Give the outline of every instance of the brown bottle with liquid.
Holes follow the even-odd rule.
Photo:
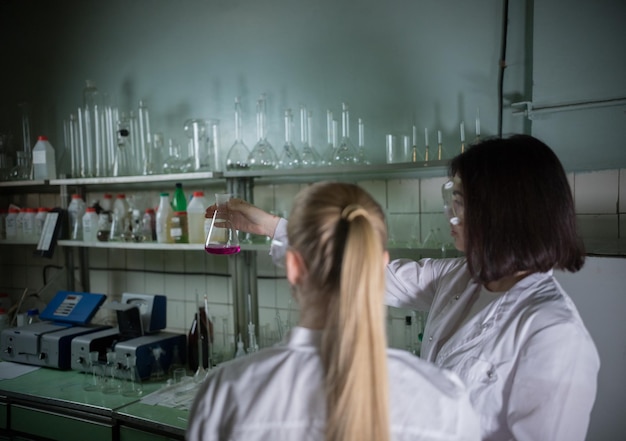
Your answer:
[[[208,328],[207,325],[207,319],[204,307],[200,307],[199,310],[201,318],[200,323],[198,327],[198,313],[194,314],[194,318],[191,325],[188,335],[188,364],[190,372],[195,372],[198,368],[199,352],[199,348],[202,352],[202,364],[205,369],[209,369],[209,353],[212,349],[214,333],[212,321],[208,319]],[[201,350],[199,347],[198,339],[200,339]],[[209,339],[207,345],[207,337]]]

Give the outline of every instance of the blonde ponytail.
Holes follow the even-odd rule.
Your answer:
[[[382,209],[365,191],[352,184],[325,183],[310,187],[302,201],[296,203],[293,212],[299,214],[290,218],[288,235],[290,244],[302,254],[309,270],[307,290],[322,295],[328,295],[328,313],[324,330],[321,353],[325,372],[327,411],[326,441],[388,441],[390,437],[387,361],[386,348],[385,310],[382,299],[384,290],[384,257],[386,234]]]

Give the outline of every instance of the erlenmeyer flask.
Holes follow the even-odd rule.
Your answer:
[[[235,141],[228,153],[226,161],[226,170],[243,170],[248,169],[248,159],[250,152],[248,148],[243,141],[242,136],[241,106],[238,96],[235,100]]]
[[[355,164],[357,161],[356,151],[350,139],[349,126],[349,113],[347,103],[342,103],[342,135],[340,143],[334,152],[333,163],[340,165],[348,165]]]
[[[293,116],[291,109],[286,109],[284,115],[285,142],[280,152],[278,163],[278,167],[284,169],[300,168],[300,157],[295,146],[294,146],[292,138]]]
[[[321,165],[321,158],[320,156],[313,146],[312,139],[312,112],[308,112],[304,106],[300,110],[301,136],[302,149],[301,160],[302,167],[313,167]]]
[[[237,232],[233,227],[226,213],[226,205],[232,194],[216,194],[216,209],[211,220],[208,234],[205,243],[205,249],[208,253],[224,255],[239,253],[240,249]]]
[[[248,157],[248,163],[250,168],[258,170],[267,169],[275,169],[278,162],[278,158],[272,146],[267,140],[266,104],[266,99],[264,95],[262,95],[257,102],[257,132],[258,140]]]

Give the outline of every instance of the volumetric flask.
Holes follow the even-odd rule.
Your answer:
[[[227,201],[231,198],[232,194],[216,194],[216,209],[211,220],[209,231],[205,243],[205,250],[209,253],[214,254],[225,255],[238,253],[240,249],[237,233],[227,215]]]

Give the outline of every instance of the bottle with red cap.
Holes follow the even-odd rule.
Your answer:
[[[53,147],[46,136],[40,136],[32,151],[33,173],[33,179],[38,180],[45,180],[56,179],[56,166],[55,151]]]

